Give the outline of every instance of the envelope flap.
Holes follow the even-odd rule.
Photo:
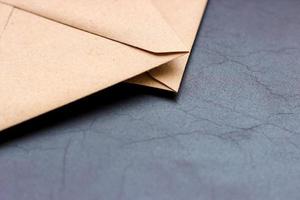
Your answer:
[[[156,8],[152,4],[151,0],[91,0],[93,1],[80,0],[0,0],[2,2],[13,6],[33,13],[59,22],[94,34],[98,35],[132,46],[155,53],[160,53],[183,52],[188,51],[177,35],[164,19]]]

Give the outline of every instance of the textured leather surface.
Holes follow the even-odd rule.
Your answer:
[[[56,200],[60,199],[141,200],[211,200],[215,199],[230,200],[300,200],[300,47],[300,1],[294,0],[210,0],[208,7],[189,65],[179,96],[167,95],[163,92],[130,85],[119,85],[76,103],[10,130],[0,136],[0,199],[9,200]]]

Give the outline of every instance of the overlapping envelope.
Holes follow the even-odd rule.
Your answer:
[[[0,0],[0,131],[67,104],[118,83],[123,81],[177,92],[180,84],[192,45],[206,5],[206,0]]]

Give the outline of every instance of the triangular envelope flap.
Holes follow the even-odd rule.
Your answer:
[[[1,33],[0,48],[1,50],[0,57],[0,131],[4,129],[64,105],[142,73],[180,56],[183,53],[165,54],[158,55],[144,51],[116,42],[63,25],[17,9],[10,11],[9,7],[2,8],[0,3],[0,18],[5,18],[7,22],[0,24],[5,26],[5,30]]]
[[[163,18],[160,13],[152,4],[151,0],[123,0],[119,1],[113,0],[95,0],[91,1],[81,0],[0,0],[2,2],[33,13],[85,31],[111,39],[132,46],[155,53],[182,52],[188,51],[174,31]]]

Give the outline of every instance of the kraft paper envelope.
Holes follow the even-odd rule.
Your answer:
[[[85,0],[0,0],[0,131],[84,97],[118,83],[133,78],[128,82],[174,91],[178,90],[191,47],[204,11],[206,0],[200,0],[95,0],[91,1]]]

